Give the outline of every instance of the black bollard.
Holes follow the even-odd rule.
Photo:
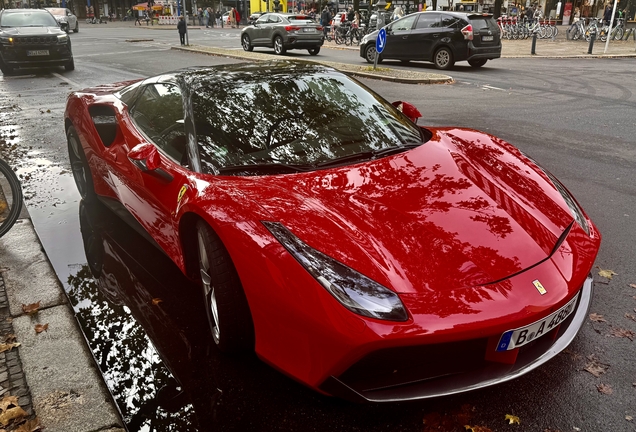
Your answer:
[[[531,55],[536,55],[536,51],[537,33],[535,32],[533,32],[532,42],[531,49]]]
[[[590,36],[590,41],[588,50],[587,54],[592,54],[593,47],[596,37],[596,36],[595,32],[592,32]]]

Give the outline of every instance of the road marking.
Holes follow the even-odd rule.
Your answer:
[[[487,85],[483,85],[482,88],[491,89],[496,90],[505,91],[505,89],[495,87]]]
[[[124,51],[100,53],[74,55],[75,58],[93,57],[98,56],[115,55],[119,55],[119,56],[128,54],[141,53],[152,52],[165,51],[169,51],[169,49],[150,49],[136,50]]]
[[[83,87],[82,85],[74,81],[67,78],[62,75],[55,72],[52,72],[52,75],[68,83],[70,85],[79,88]]]

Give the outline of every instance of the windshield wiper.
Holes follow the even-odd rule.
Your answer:
[[[313,167],[308,166],[277,163],[257,163],[259,164],[235,165],[218,168],[219,173],[230,173],[248,171],[254,171],[265,172],[276,171],[299,172],[305,172],[311,169]]]
[[[420,146],[421,142],[416,144],[408,144],[376,150],[372,150],[348,155],[316,164],[316,167],[325,167],[343,164],[348,162],[369,160],[378,159],[378,158],[406,151]]]

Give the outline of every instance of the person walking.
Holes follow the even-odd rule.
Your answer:
[[[330,25],[330,23],[332,19],[331,13],[328,7],[326,6],[325,6],[321,15],[321,25],[323,26],[323,30],[324,36],[326,39],[328,33],[328,29]]]
[[[207,29],[208,27],[209,29],[209,20],[210,16],[209,12],[209,8],[207,8],[201,12],[202,16],[203,23]]]
[[[141,21],[140,17],[141,19],[141,11],[138,11],[136,18],[136,20],[134,24],[136,26],[138,23],[141,27],[142,24]]]
[[[606,7],[604,12],[603,19],[605,25],[609,25],[612,18],[613,8],[613,4],[611,3],[607,3]]]
[[[182,46],[185,45],[186,24],[186,23],[183,16],[179,16],[179,21],[177,25],[177,29],[180,37],[180,41]]]

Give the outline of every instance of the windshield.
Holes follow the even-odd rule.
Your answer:
[[[40,27],[44,26],[51,27],[57,27],[57,22],[49,12],[43,11],[30,11],[28,12],[21,12],[3,13],[0,22],[0,26],[5,27]]]
[[[378,150],[423,143],[423,132],[390,104],[363,86],[341,74],[324,70],[307,73],[276,73],[275,68],[271,74],[258,73],[255,80],[236,79],[223,81],[223,85],[213,82],[201,82],[200,88],[193,89],[192,101],[198,143],[204,172],[218,173],[229,167],[256,165],[280,164],[315,168],[326,165],[331,161],[362,153],[367,154]]]
[[[66,16],[66,9],[62,8],[49,8],[45,9],[47,10],[56,16]]]

